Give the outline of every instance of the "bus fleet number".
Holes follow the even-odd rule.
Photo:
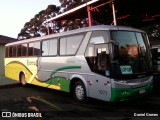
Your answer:
[[[103,90],[99,90],[99,94],[103,95],[107,95],[107,91]]]

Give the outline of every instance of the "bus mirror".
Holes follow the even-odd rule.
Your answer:
[[[112,58],[113,60],[117,60],[119,56],[119,45],[117,44],[112,44]]]

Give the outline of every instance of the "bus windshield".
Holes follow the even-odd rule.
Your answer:
[[[146,76],[146,75],[151,73],[151,65],[152,65],[151,61],[150,52],[148,51],[149,47],[147,40],[148,39],[145,33],[136,32],[130,31],[111,31],[111,39],[117,43],[118,43],[119,49],[119,56],[116,62],[112,62],[112,76],[115,78],[120,78],[124,79],[133,78],[137,78]]]

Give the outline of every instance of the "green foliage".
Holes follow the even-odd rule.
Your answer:
[[[55,5],[48,5],[47,9],[45,10],[40,11],[39,13],[34,16],[34,18],[33,18],[28,22],[26,22],[18,35],[18,39],[21,40],[30,38],[37,37],[44,35],[48,34],[47,33],[47,28],[46,28],[44,24],[43,26],[43,22],[50,18],[55,16],[59,11],[60,7],[56,7]]]
[[[47,9],[41,11],[37,14],[28,22],[26,22],[18,35],[18,39],[21,40],[35,37],[45,35],[49,34],[48,33],[48,31],[45,25],[43,25],[43,22],[55,16],[60,13],[60,8],[64,8],[64,12],[77,6],[85,2],[89,1],[91,0],[59,0],[61,4],[61,7],[57,7],[56,5],[48,5]],[[85,19],[80,20],[82,21],[78,20],[71,20],[65,21],[65,23],[64,25],[64,21],[60,22],[54,22],[52,25],[52,29],[50,29],[50,33],[55,33],[60,32],[60,29],[64,29],[62,30],[65,31],[75,29],[82,27],[87,26],[87,20]]]
[[[160,40],[160,23],[156,23],[154,24],[153,24],[146,26],[142,28],[140,28],[147,32],[149,39],[152,41]]]

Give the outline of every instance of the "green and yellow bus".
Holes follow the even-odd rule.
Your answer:
[[[7,44],[5,47],[5,76],[14,80],[19,81],[23,85],[27,84],[32,84],[44,87],[72,93],[78,101],[83,101],[88,97],[95,98],[100,100],[109,101],[120,101],[129,99],[134,98],[148,94],[152,91],[153,84],[152,83],[153,76],[152,75],[152,64],[150,48],[149,41],[147,35],[144,31],[129,27],[120,26],[98,25],[99,26],[94,26],[65,32],[19,41]]]

